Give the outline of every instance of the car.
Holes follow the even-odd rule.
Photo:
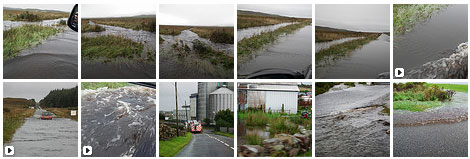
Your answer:
[[[50,112],[43,112],[40,118],[42,119],[40,120],[52,120],[53,116],[54,115]]]
[[[203,129],[202,131],[202,126],[199,122],[195,122],[191,124],[190,125],[190,131],[193,133],[202,133]]]

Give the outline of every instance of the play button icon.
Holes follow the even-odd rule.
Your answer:
[[[92,155],[92,147],[90,146],[84,146],[83,149],[83,155],[90,156],[88,155]]]
[[[5,149],[5,155],[10,156],[14,155],[14,147],[12,146],[6,146]]]
[[[404,69],[402,68],[396,68],[395,71],[395,77],[404,77]]]

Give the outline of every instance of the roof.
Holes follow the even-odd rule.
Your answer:
[[[209,94],[233,94],[233,90],[232,92],[230,89],[223,87],[220,88],[216,90]]]
[[[273,84],[248,84],[248,86],[247,90],[256,91],[276,91],[293,92],[298,92],[300,91],[298,86],[296,85],[291,85]]]

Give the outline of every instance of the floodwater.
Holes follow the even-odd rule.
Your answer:
[[[338,78],[345,79],[343,78],[354,79],[372,79],[377,78],[380,73],[389,72],[390,68],[390,38],[387,34],[383,34],[375,40],[348,54],[345,57],[335,61],[333,61],[329,64],[321,64],[317,63],[316,72],[316,78],[324,78],[333,79]]]
[[[217,75],[211,74],[214,73],[209,71],[203,70],[199,70],[198,66],[204,64],[200,64],[195,66],[188,67],[180,63],[184,63],[176,60],[177,56],[172,52],[174,51],[172,45],[178,42],[182,42],[186,45],[193,51],[193,47],[192,40],[198,40],[210,46],[213,50],[225,52],[228,55],[233,57],[234,53],[234,44],[214,43],[207,39],[199,37],[197,34],[189,30],[183,30],[180,34],[175,36],[169,35],[159,35],[165,41],[159,45],[160,49],[159,72],[160,78],[169,78],[178,79],[182,78],[191,79],[198,78],[196,79],[205,78],[224,78]]]
[[[312,61],[312,26],[309,25],[302,28],[294,33],[290,34],[280,37],[277,41],[270,45],[265,49],[263,49],[255,53],[251,56],[247,58],[246,62],[239,62],[238,67],[238,75],[241,76],[248,75],[252,73],[260,70],[276,68],[280,68],[293,70],[301,72],[308,68]]]
[[[5,146],[14,146],[15,150],[14,157],[77,157],[78,151],[78,122],[67,118],[53,118],[53,120],[41,120],[40,117],[45,110],[37,109],[33,117],[27,118],[24,123],[15,133],[11,143],[5,144]]]
[[[315,155],[318,157],[383,157],[388,157],[390,153],[390,137],[387,133],[390,129],[390,119],[389,115],[382,113],[383,109],[389,109],[390,105],[389,100],[389,92],[390,86],[386,85],[374,86],[367,86],[359,85],[355,87],[339,90],[326,92],[315,97],[316,99],[315,141]]]
[[[34,22],[16,21],[3,21],[3,25],[4,31],[8,30],[12,28],[17,27],[28,24],[38,25],[45,26],[55,26],[59,24],[61,20],[66,21],[67,21],[67,18],[60,18],[58,19],[48,20],[44,20],[40,22]]]
[[[315,53],[319,52],[321,50],[329,48],[330,46],[346,42],[354,40],[361,38],[362,37],[347,37],[349,38],[344,38],[340,39],[327,42],[323,42],[315,43]]]
[[[92,157],[102,157],[106,156],[110,157],[127,156],[140,156],[151,157],[156,155],[156,127],[156,108],[155,104],[156,90],[139,86],[131,86],[114,89],[101,88],[97,90],[86,90],[82,91],[82,122],[81,126],[82,142],[82,146],[88,145],[93,147],[93,153]]]
[[[98,61],[82,60],[82,78],[91,79],[89,78],[100,79],[123,79],[121,78],[130,79],[153,79],[157,76],[155,75],[156,69],[155,63],[151,63],[147,61],[133,60],[123,59],[122,61],[105,63]],[[90,32],[82,33],[81,36],[92,37],[110,35],[115,35],[122,36],[144,45],[144,48],[140,57],[145,58],[148,56],[148,52],[156,53],[156,34],[148,31],[140,30],[139,31],[120,27],[98,24],[96,24],[90,21],[90,24],[94,25],[98,25],[104,27],[106,31],[98,32]]]
[[[245,38],[251,37],[255,35],[257,35],[264,32],[270,32],[275,30],[281,27],[288,26],[286,25],[295,24],[293,23],[282,23],[278,24],[265,26],[253,27],[242,29],[237,30],[237,42]]]
[[[417,24],[410,32],[394,37],[394,68],[404,68],[406,72],[411,69],[417,68],[427,62],[437,60],[445,57],[449,57],[457,47],[460,44],[467,41],[468,35],[468,23],[467,5],[460,4],[458,5],[451,5],[444,9],[434,14],[425,22]]]
[[[4,78],[7,79],[76,79],[78,76],[78,33],[68,28],[65,28],[65,32],[59,34],[41,42],[41,44],[25,50],[22,50],[17,57],[4,61]]]

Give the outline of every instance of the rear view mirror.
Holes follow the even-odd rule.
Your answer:
[[[77,32],[78,32],[78,4],[75,4],[75,5],[69,16],[68,20],[67,21],[67,25],[73,30]]]

